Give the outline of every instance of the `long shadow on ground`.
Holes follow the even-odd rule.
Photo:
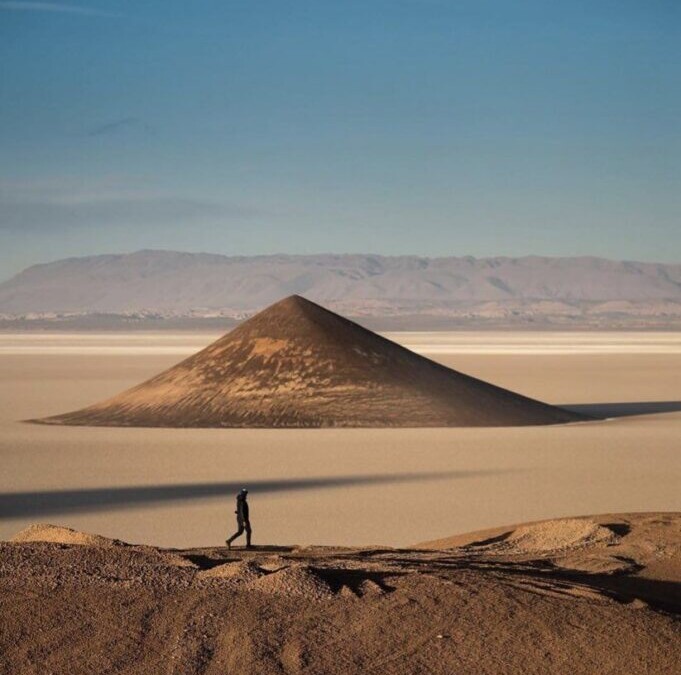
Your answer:
[[[0,494],[0,518],[30,517],[56,514],[128,508],[150,503],[163,503],[230,496],[247,484],[251,493],[267,493],[366,485],[389,484],[419,481],[466,479],[507,473],[512,470],[480,470],[472,471],[355,475],[278,480],[177,484],[101,488],[7,493]]]

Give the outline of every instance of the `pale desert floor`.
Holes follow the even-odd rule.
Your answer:
[[[505,524],[581,514],[681,510],[681,333],[489,333],[402,333],[389,336],[451,367],[548,402],[611,415],[613,419],[569,426],[479,429],[318,430],[187,430],[56,427],[20,423],[22,419],[40,417],[80,408],[146,379],[211,341],[215,334],[0,336],[0,540],[36,521],[56,523],[134,542],[181,547],[219,545],[233,529],[233,492],[248,485],[256,544],[402,545]]]

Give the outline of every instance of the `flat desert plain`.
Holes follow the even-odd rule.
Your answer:
[[[144,380],[215,340],[217,334],[0,334],[0,539],[6,539],[33,522],[48,522],[139,543],[186,548],[220,545],[234,529],[233,494],[243,485],[248,487],[255,544],[405,545],[507,524],[586,514],[681,510],[681,333],[541,333],[407,332],[388,334],[390,338],[457,370],[538,399],[610,419],[572,425],[510,428],[251,430],[54,427],[21,422],[81,408]]]

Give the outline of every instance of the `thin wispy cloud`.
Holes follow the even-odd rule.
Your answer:
[[[151,126],[135,117],[127,117],[94,127],[87,131],[87,135],[91,137],[104,136],[114,134],[128,130],[137,129],[149,134],[154,133]]]
[[[90,202],[63,203],[59,202],[0,202],[0,232],[59,232],[76,228],[121,227],[169,228],[183,226],[214,226],[241,222],[253,218],[257,211],[237,205],[190,199],[170,197],[147,199],[100,199]]]
[[[238,206],[184,198],[165,197],[149,199],[100,199],[90,202],[61,203],[57,202],[10,202],[0,203],[0,231],[36,232],[55,231],[77,228],[118,227],[134,226],[139,227],[158,227],[212,225],[234,221],[239,222],[252,216],[248,210]]]
[[[0,10],[12,11],[35,12],[45,12],[75,14],[80,15],[113,18],[117,18],[122,16],[121,14],[93,8],[67,4],[40,2],[4,1],[0,3]]]
[[[264,215],[260,210],[249,205],[204,199],[200,197],[181,196],[133,181],[110,179],[88,182],[65,178],[56,180],[18,181],[0,180],[0,232],[57,232],[78,228],[138,226],[142,227],[215,226],[252,219]]]

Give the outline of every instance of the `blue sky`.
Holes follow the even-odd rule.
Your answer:
[[[28,265],[67,256],[158,248],[237,254],[339,252],[438,255],[585,255],[681,262],[681,4],[676,0],[341,0],[75,2],[0,2],[0,279]]]

